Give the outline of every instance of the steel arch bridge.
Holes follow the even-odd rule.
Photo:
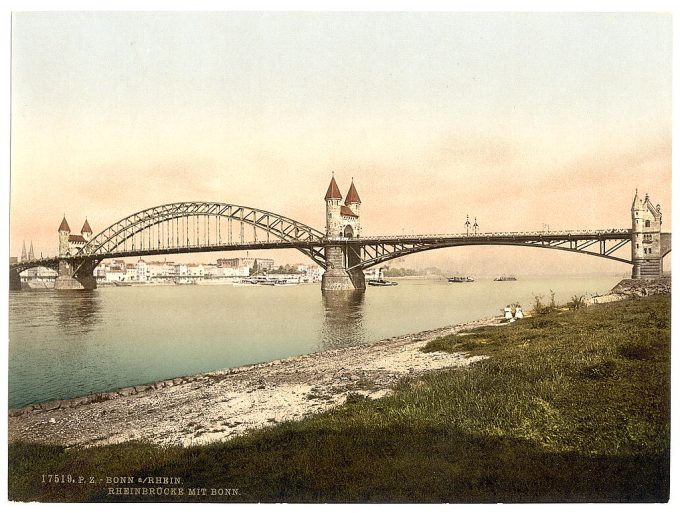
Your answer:
[[[601,230],[542,232],[503,232],[464,234],[380,237],[363,238],[359,248],[350,248],[358,257],[361,262],[348,269],[364,269],[403,256],[434,249],[454,247],[495,245],[532,247],[567,251],[605,258],[630,264],[631,260],[613,254],[631,241],[631,229],[612,229],[610,230]]]
[[[95,267],[104,259],[137,256],[259,249],[297,249],[327,271],[337,265],[326,256],[329,247],[340,247],[345,255],[344,269],[348,271],[360,271],[399,257],[424,251],[449,247],[495,245],[534,247],[580,253],[632,264],[632,259],[614,255],[617,251],[630,242],[632,235],[630,229],[583,230],[542,232],[510,232],[384,236],[372,236],[356,238],[328,237],[321,231],[291,218],[261,209],[225,203],[192,201],[164,204],[131,214],[104,229],[71,254],[10,264],[10,277],[32,267],[42,266],[57,269],[66,262],[73,277],[91,276]],[[662,250],[662,257],[670,251],[670,234],[660,234],[668,239]]]
[[[323,254],[313,250],[325,238],[322,232],[290,218],[260,209],[217,202],[200,202],[192,201],[167,204],[143,210],[133,214],[111,225],[96,235],[79,250],[75,257],[106,258],[113,256],[129,256],[230,250],[235,249],[269,249],[280,247],[298,249],[320,265],[324,264]],[[252,238],[246,237],[246,227],[252,229]]]

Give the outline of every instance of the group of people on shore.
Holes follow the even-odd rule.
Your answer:
[[[517,320],[522,319],[524,316],[521,305],[517,304],[514,307],[514,313],[511,305],[507,305],[503,310],[504,318],[505,322],[513,322]]]

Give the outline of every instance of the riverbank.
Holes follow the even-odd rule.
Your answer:
[[[259,408],[266,397],[308,382],[315,375],[335,386],[327,398],[317,391],[304,389],[307,398],[319,401],[322,411],[335,403],[335,395],[343,405],[295,422],[270,417],[266,427],[223,442],[203,444],[209,433],[189,416],[183,419],[190,432],[179,436],[175,445],[128,442],[111,446],[117,440],[107,424],[125,426],[112,401],[132,405],[137,415],[148,415],[158,423],[157,430],[168,433],[164,418],[181,423],[183,415],[200,415],[200,409],[212,409],[223,378],[139,390],[140,397],[121,396],[75,407],[24,413],[10,418],[10,497],[13,500],[76,501],[205,501],[280,502],[533,502],[533,501],[664,501],[668,498],[668,462],[670,453],[670,295],[647,296],[570,311],[557,311],[501,326],[497,321],[391,339],[370,359],[365,353],[354,352],[353,367],[338,367],[338,362],[351,362],[352,348],[316,354],[331,360],[338,354],[335,366],[325,367],[313,355],[211,375],[249,377],[248,370],[288,368],[274,373],[282,382],[247,381],[251,400],[244,408]],[[97,481],[108,476],[128,476],[136,483],[150,476],[179,476],[180,488],[239,489],[238,496],[123,496]],[[55,416],[72,410],[101,414],[92,421],[105,438],[74,443],[67,451],[58,437],[72,436],[84,426],[66,423]],[[28,444],[12,437],[12,429],[27,419],[42,419],[46,424],[24,424],[57,437],[51,445]],[[95,477],[94,483],[79,486],[40,482],[41,473]],[[380,398],[380,381],[392,379],[386,369],[400,368],[402,377]],[[164,402],[174,387],[184,387],[189,405]],[[301,393],[280,394],[279,411],[287,411]],[[450,369],[454,362],[478,358],[474,365]],[[439,370],[426,371],[424,362],[440,362]],[[193,441],[191,448],[178,445],[185,438]],[[230,430],[235,420],[222,420]],[[220,407],[229,408],[229,398]]]
[[[73,399],[36,404],[9,412],[9,442],[54,443],[68,447],[100,445],[140,440],[161,444],[188,446],[227,440],[244,432],[322,412],[345,402],[349,394],[360,395],[370,398],[383,397],[402,378],[442,368],[466,366],[484,356],[469,357],[459,354],[426,355],[420,351],[430,340],[482,326],[500,324],[501,318],[496,317],[388,339],[374,344],[326,351],[264,363],[157,382]]]
[[[652,280],[642,280],[626,279],[622,280],[606,294],[592,296],[585,298],[585,304],[589,305],[606,303],[618,301],[626,299],[644,297],[656,295],[671,295],[672,280],[670,276],[665,276]]]

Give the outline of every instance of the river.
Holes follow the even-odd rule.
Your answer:
[[[93,291],[16,291],[9,294],[9,408],[15,408],[42,401],[70,398],[148,382],[271,360],[333,348],[370,343],[386,338],[497,315],[507,303],[520,303],[528,310],[537,294],[548,300],[553,289],[557,302],[567,302],[574,294],[605,293],[622,278],[609,275],[592,275],[587,277],[571,276],[520,277],[515,282],[495,282],[488,278],[469,283],[449,283],[443,280],[402,280],[396,287],[369,287],[366,293],[322,294],[319,284],[287,286],[145,286],[101,288]]]

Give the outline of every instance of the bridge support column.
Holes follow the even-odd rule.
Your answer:
[[[93,274],[93,265],[83,265],[74,275],[74,264],[66,260],[60,260],[58,271],[58,275],[56,279],[54,288],[57,290],[91,290],[96,289],[96,280]]]
[[[326,255],[327,269],[322,278],[321,287],[323,291],[334,290],[365,290],[366,286],[363,271],[360,269],[347,270],[348,261],[347,246],[326,246]]]
[[[632,279],[651,279],[660,277],[663,272],[661,258],[636,259],[633,260],[633,264]]]
[[[10,269],[9,274],[9,290],[21,290],[22,286],[21,285],[21,279],[19,271]]]

